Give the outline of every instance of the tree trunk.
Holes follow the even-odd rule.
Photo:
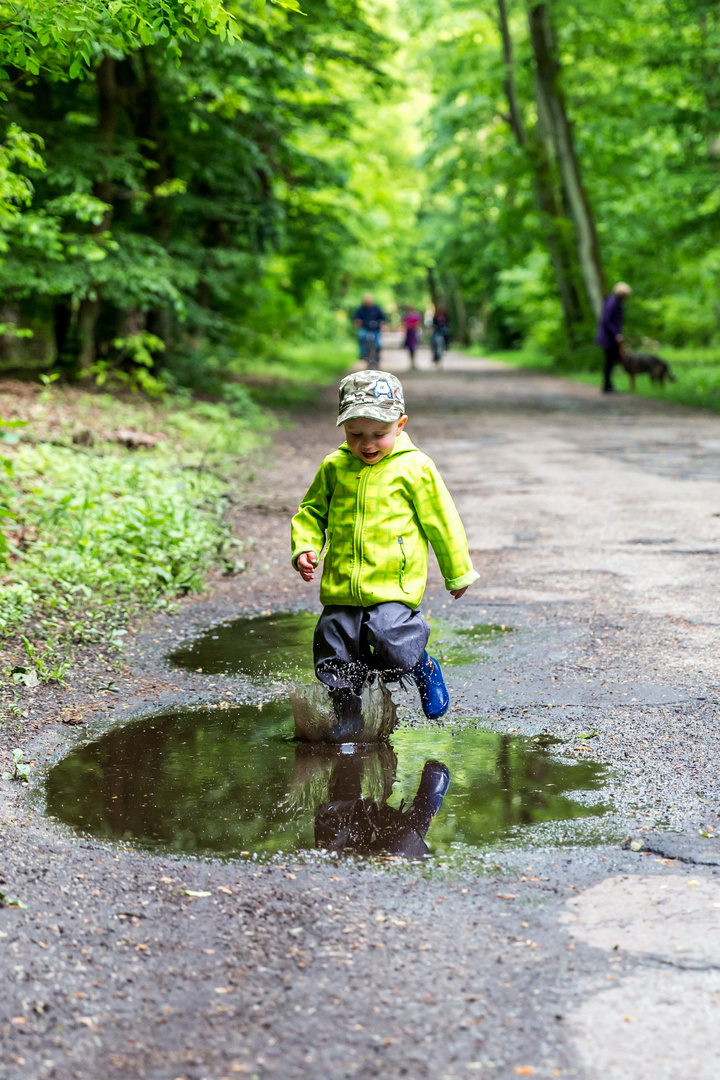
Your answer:
[[[434,308],[436,307],[439,299],[438,289],[434,269],[433,267],[429,266],[427,268],[427,273],[428,289],[430,294],[431,302]]]
[[[146,155],[156,164],[156,168],[148,169],[145,184],[150,197],[146,210],[150,235],[166,248],[171,244],[173,224],[173,200],[166,197],[156,197],[153,193],[156,187],[174,178],[176,174],[168,133],[169,123],[160,95],[151,49],[145,46],[140,52],[139,59],[142,75],[142,83],[130,106],[129,113],[135,135],[144,142]],[[150,309],[146,316],[146,329],[163,340],[167,348],[171,347],[176,319],[172,308],[166,306]],[[161,367],[166,353],[158,353],[154,359],[154,369]]]
[[[582,302],[582,277],[572,243],[573,225],[563,209],[562,201],[553,172],[552,157],[543,140],[543,134],[540,124],[529,133],[525,125],[516,88],[513,45],[507,12],[506,0],[497,0],[497,5],[505,71],[504,87],[509,109],[508,122],[519,146],[525,153],[530,167],[534,198],[539,211],[560,301],[568,340],[572,346],[584,337],[588,318]]]
[[[456,335],[459,342],[466,346],[470,344],[466,306],[460,285],[454,273],[450,279],[450,294],[451,304],[454,312]]]
[[[8,327],[10,333],[0,332],[0,362],[9,366],[17,360],[20,354],[20,338],[12,331],[18,327],[20,320],[20,306],[16,301],[6,300],[0,306],[0,324]]]
[[[593,217],[584,187],[564,98],[560,85],[560,66],[547,3],[530,3],[528,10],[530,37],[534,56],[539,108],[547,125],[551,138],[567,204],[575,226],[579,262],[588,299],[595,317],[599,319],[605,294],[604,276]]]
[[[101,173],[93,185],[93,195],[109,205],[101,223],[92,229],[97,234],[104,232],[109,228],[112,217],[112,204],[114,192],[114,184],[111,172],[111,161],[117,130],[120,107],[120,97],[116,77],[116,60],[110,57],[104,57],[96,71],[95,81],[98,106],[98,123],[96,135],[100,158]],[[78,313],[78,327],[79,347],[74,374],[76,378],[87,375],[96,355],[96,329],[101,306],[100,291],[95,287],[92,293],[81,300]]]

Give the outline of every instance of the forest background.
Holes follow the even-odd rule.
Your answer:
[[[346,368],[354,352],[348,316],[366,289],[392,310],[447,300],[457,341],[477,351],[595,379],[601,353],[592,343],[599,305],[614,280],[632,283],[626,328],[631,346],[651,346],[672,362],[680,380],[666,391],[683,401],[720,408],[720,13],[710,0],[383,0],[295,0],[218,4],[211,0],[0,0],[0,376],[44,384],[32,407],[6,403],[2,629],[21,640],[37,674],[37,640],[67,642],[116,633],[136,605],[196,586],[206,565],[221,556],[231,569],[239,559],[222,524],[223,462],[243,459],[275,421],[266,407],[299,403]],[[117,421],[159,436],[145,460],[117,445]],[[21,663],[13,678],[32,677]]]
[[[532,346],[565,368],[597,365],[592,329],[604,293],[620,277],[633,285],[630,335],[676,349],[719,345],[720,197],[720,14],[710,0],[552,0],[551,4],[517,0],[390,0],[372,7],[361,0],[312,0],[304,13],[275,4],[188,5],[189,25],[156,14],[184,7],[152,2],[41,4],[0,4],[5,27],[2,168],[0,362],[6,371],[35,368],[108,382],[125,373],[150,390],[178,386],[226,392],[253,360],[281,357],[286,343],[337,338],[364,289],[373,289],[386,305],[448,300],[457,339],[492,350]],[[8,31],[21,18],[22,35]]]

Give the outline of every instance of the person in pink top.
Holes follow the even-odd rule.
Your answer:
[[[414,307],[408,306],[403,316],[402,322],[405,329],[405,334],[404,347],[408,350],[410,358],[411,369],[415,369],[415,355],[419,340],[419,331],[421,320],[421,315]]]

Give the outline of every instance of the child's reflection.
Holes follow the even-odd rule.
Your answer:
[[[366,753],[337,754],[330,777],[328,799],[318,806],[315,815],[315,844],[320,848],[339,851],[344,850],[363,855],[382,852],[413,858],[422,857],[430,852],[424,839],[433,818],[440,808],[450,782],[449,770],[441,762],[430,760],[424,766],[417,793],[409,807],[394,808],[387,803],[395,777],[397,759],[391,747],[386,744],[370,755]],[[362,783],[366,768],[371,763],[381,769],[381,789],[376,799],[362,795]]]

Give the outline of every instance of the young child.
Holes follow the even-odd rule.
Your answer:
[[[425,652],[430,628],[418,610],[426,585],[429,542],[433,547],[450,594],[457,600],[479,576],[472,566],[463,525],[451,498],[432,460],[414,446],[404,429],[407,421],[402,386],[394,375],[380,371],[361,371],[345,377],[340,384],[338,426],[344,426],[346,441],[324,460],[292,523],[292,563],[305,581],[312,581],[320,559],[324,559],[320,596],[324,609],[313,636],[316,677],[330,688],[338,718],[348,734],[362,730],[361,691],[370,671],[391,682],[408,675],[417,683],[425,716],[436,720],[448,710],[449,698],[439,663]]]

